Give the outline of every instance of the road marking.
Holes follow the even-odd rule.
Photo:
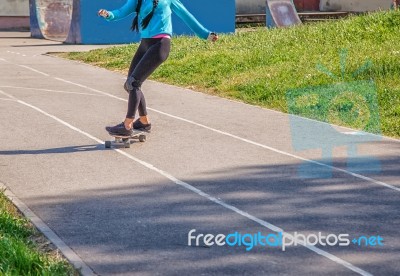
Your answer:
[[[55,233],[51,230],[49,226],[45,223],[27,206],[16,196],[14,195],[6,185],[0,182],[0,189],[5,191],[4,193],[12,202],[24,215],[28,219],[34,224],[36,228],[48,238],[62,253],[69,261],[80,273],[80,274],[85,276],[96,275],[93,271],[73,250],[63,242],[61,238]]]
[[[262,144],[248,139],[243,138],[239,136],[210,127],[187,119],[164,112],[148,107],[146,108],[154,112],[194,125],[212,131],[216,133],[236,139],[246,143],[266,149],[273,152],[297,159],[302,161],[311,163],[320,166],[343,173],[381,186],[400,192],[400,188],[372,178],[356,173],[343,169],[312,160],[293,154]],[[57,80],[83,88],[87,89],[91,91],[99,93],[121,101],[127,102],[127,100],[99,90],[93,88],[60,78],[54,78]]]
[[[16,101],[18,101],[18,99],[11,95],[1,90],[0,89],[0,94],[2,94],[6,96],[11,100]]]
[[[55,77],[54,78],[54,79],[70,84],[80,87],[85,89],[90,90],[94,92],[99,93],[106,96],[122,101],[127,102],[127,100],[102,91],[96,89],[80,84],[69,81],[61,78]]]
[[[114,151],[159,174],[170,180],[174,183],[191,191],[223,207],[232,211],[257,223],[275,232],[281,232],[285,233],[284,230],[264,220],[258,218],[246,212],[204,192],[185,182],[178,179],[167,172],[162,170],[147,162],[137,158],[119,149],[113,149]],[[316,253],[361,275],[366,276],[371,276],[373,275],[334,255],[327,252],[314,246],[302,244],[306,248]],[[104,141],[82,130],[55,116],[50,114],[39,108],[26,102],[17,99],[17,102],[23,105],[35,110],[44,115],[81,134],[91,139],[100,144],[104,144]],[[9,96],[16,100],[16,98],[0,90],[0,93]]]
[[[21,89],[32,90],[49,92],[56,93],[72,94],[83,95],[91,96],[102,97],[107,96],[105,95],[99,95],[97,92],[96,94],[90,93],[75,92],[69,91],[54,90],[48,89],[35,88],[27,87],[8,86],[7,86],[0,86],[0,88],[6,88],[17,89]]]
[[[37,73],[47,77],[51,76],[50,75],[37,70],[31,67],[23,65],[16,64],[17,66],[22,67]]]
[[[28,66],[18,64],[10,62],[3,58],[0,58],[0,60],[1,60],[10,64],[20,67],[27,69],[42,75],[47,77],[51,76],[50,75],[40,71]]]
[[[341,132],[346,135],[359,136],[363,136],[368,135],[364,132],[358,131],[350,131],[346,132]]]
[[[14,102],[17,100],[6,98],[0,98],[1,101],[14,101]]]

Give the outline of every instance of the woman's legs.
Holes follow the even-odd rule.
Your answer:
[[[128,73],[127,81],[125,82],[124,87],[125,89],[128,93],[129,94],[132,89],[131,87],[128,87],[133,81],[132,73],[143,57],[148,49],[151,45],[152,44],[149,44],[147,40],[142,40],[131,62],[130,67]],[[144,121],[142,122],[148,124],[148,123],[145,100],[144,96],[140,98],[138,107],[140,119]]]
[[[114,133],[120,132],[125,134],[129,131],[131,131],[136,112],[138,111],[140,118],[139,126],[149,127],[150,126],[147,115],[145,98],[141,90],[141,85],[168,57],[170,50],[170,39],[166,38],[161,38],[155,39],[149,38],[151,39],[142,39],[141,43],[131,62],[130,68],[128,72],[128,77],[124,87],[129,94],[127,114],[123,124],[120,124],[114,127],[106,127],[107,131]]]
[[[139,52],[140,46],[138,50],[137,58],[134,57],[129,71],[130,73],[127,81],[127,85],[129,92],[128,108],[124,127],[131,128],[137,109],[139,113],[141,123],[148,124],[148,122],[145,98],[141,90],[141,85],[168,57],[170,50],[170,39],[166,38],[162,38],[160,39],[143,39],[142,42],[145,48],[147,48],[143,56],[141,56],[142,52]]]

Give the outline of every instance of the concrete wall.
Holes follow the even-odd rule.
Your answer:
[[[29,0],[1,0],[0,3],[0,16],[29,16]]]
[[[375,11],[380,9],[385,10],[389,10],[393,0],[320,0],[320,11],[352,11],[356,12]]]
[[[29,30],[29,0],[0,0],[0,30]]]

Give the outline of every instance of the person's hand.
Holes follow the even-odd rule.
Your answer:
[[[216,42],[218,39],[219,38],[217,34],[213,32],[211,32],[208,37],[208,40],[212,42]]]
[[[100,16],[104,18],[108,18],[109,16],[109,12],[107,10],[101,9],[98,11],[98,16]]]

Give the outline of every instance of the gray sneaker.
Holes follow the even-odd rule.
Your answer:
[[[115,126],[107,126],[105,129],[112,135],[129,136],[130,136],[133,134],[133,130],[131,129],[127,130],[125,127],[124,122],[121,123]]]
[[[141,119],[137,119],[133,124],[133,128],[137,130],[141,130],[150,131],[151,129],[151,124],[144,124],[139,120]]]

